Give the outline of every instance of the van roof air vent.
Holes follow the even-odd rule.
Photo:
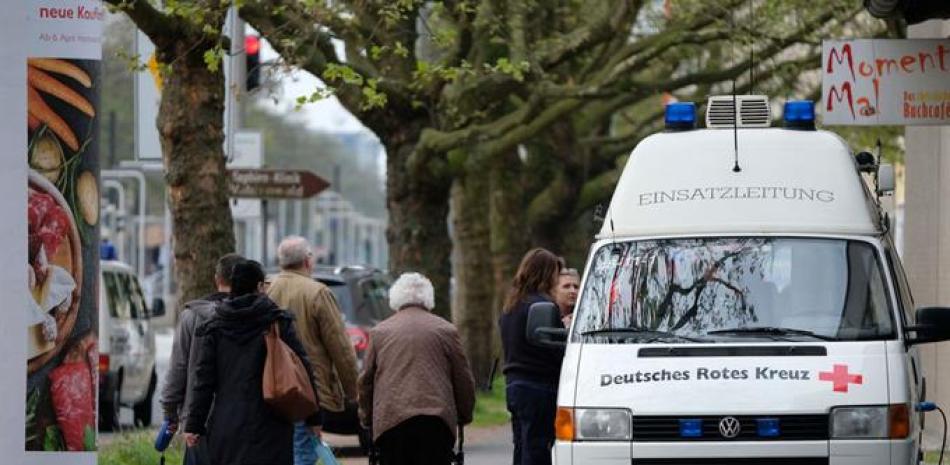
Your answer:
[[[738,108],[739,116],[737,127],[742,128],[762,128],[769,127],[771,122],[770,106],[767,95],[740,95],[735,97]],[[706,117],[706,127],[711,128],[733,128],[735,124],[735,118],[732,95],[723,95],[719,96],[711,96],[708,101]]]

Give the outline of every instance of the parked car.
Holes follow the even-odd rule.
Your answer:
[[[122,405],[133,408],[135,426],[146,426],[151,424],[152,414],[152,401],[156,388],[155,337],[150,320],[165,314],[164,302],[157,297],[151,306],[147,305],[138,279],[131,267],[119,261],[100,261],[99,362],[99,430],[110,431],[118,426],[119,409]]]
[[[388,304],[388,291],[392,281],[387,274],[375,268],[356,266],[347,266],[343,267],[316,267],[313,274],[315,279],[328,286],[335,295],[358,359],[361,365],[369,342],[369,330],[377,324],[393,314]]]

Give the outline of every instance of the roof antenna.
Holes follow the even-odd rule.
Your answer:
[[[739,164],[738,132],[738,117],[739,119],[736,90],[736,82],[734,78],[732,81],[733,109],[734,143],[734,166],[732,170],[735,173],[741,172],[741,168]]]
[[[732,86],[733,106],[732,104],[733,116],[734,142],[734,165],[732,171],[736,173],[740,172],[738,148],[738,120],[739,118],[736,91],[736,78],[733,77],[732,82]],[[732,29],[735,30],[736,25],[735,16],[735,10],[730,10],[730,21],[732,25]],[[731,56],[736,57],[735,48],[735,40],[730,40],[731,49],[732,51]]]
[[[749,94],[755,94],[754,89],[754,42],[753,33],[755,26],[755,17],[754,2],[753,0],[749,0],[750,15],[751,19],[749,27],[749,43],[750,65],[749,73],[750,75]]]

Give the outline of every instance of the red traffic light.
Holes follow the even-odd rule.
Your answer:
[[[250,55],[255,55],[259,53],[260,49],[260,40],[258,36],[250,35],[245,36],[245,52]]]

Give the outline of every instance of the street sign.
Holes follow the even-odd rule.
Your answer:
[[[303,170],[263,169],[236,169],[228,169],[229,181],[229,190],[231,198],[290,199],[304,199],[314,196],[329,187],[330,183],[312,172]]]

